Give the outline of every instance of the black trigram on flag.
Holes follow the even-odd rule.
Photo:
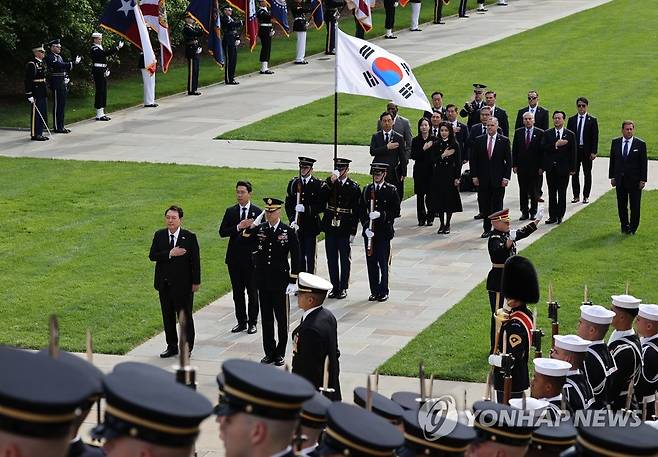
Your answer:
[[[407,99],[414,93],[412,85],[410,83],[406,83],[399,91],[400,94],[406,99]]]
[[[411,73],[411,71],[408,65],[404,62],[402,62],[401,65],[405,71],[407,75],[410,75]]]
[[[367,84],[371,87],[373,87],[379,84],[379,82],[377,78],[368,71],[364,71],[366,72],[363,72],[364,79],[365,79]]]
[[[367,45],[365,45],[360,48],[359,53],[364,59],[368,59],[374,52],[374,49]]]

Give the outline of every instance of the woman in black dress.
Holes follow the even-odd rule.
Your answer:
[[[431,208],[429,194],[432,175],[432,165],[434,144],[436,139],[430,135],[430,123],[426,118],[422,118],[419,122],[419,135],[413,138],[411,146],[410,158],[414,160],[413,172],[414,186],[414,192],[417,197],[417,210],[418,226],[432,226],[435,215]]]
[[[452,126],[449,122],[441,122],[439,129],[439,138],[436,139],[433,157],[433,170],[431,182],[430,200],[433,212],[439,216],[441,224],[437,234],[450,234],[450,221],[453,213],[462,211],[462,205],[459,190],[462,163],[461,162],[459,145],[456,140]]]

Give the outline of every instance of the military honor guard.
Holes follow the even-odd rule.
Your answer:
[[[419,28],[420,14],[422,4],[421,0],[410,0],[409,2],[411,9],[411,20],[410,31],[415,32],[423,31]]]
[[[358,184],[349,178],[349,164],[351,160],[343,158],[336,158],[334,163],[335,169],[331,175],[325,180],[323,190],[325,195],[326,207],[323,213],[322,229],[325,233],[325,247],[329,276],[333,287],[327,298],[345,299],[347,295],[351,269],[351,244],[356,234],[359,220],[359,207],[361,195],[361,190]]]
[[[304,157],[299,157],[299,175],[291,179],[288,184],[285,202],[285,209],[290,222],[290,226],[296,231],[300,246],[300,271],[315,273],[317,236],[320,232],[320,217],[325,205],[322,188],[324,183],[312,175],[315,159]]]
[[[144,107],[150,108],[154,108],[158,106],[158,105],[155,101],[156,73],[154,69],[152,73],[146,66],[144,59],[144,54],[140,52],[138,63],[138,67],[141,73],[143,82],[143,93]]]
[[[610,378],[617,368],[604,339],[610,325],[615,315],[615,311],[610,311],[599,305],[580,305],[581,313],[577,328],[577,335],[584,339],[591,341],[583,362],[584,373],[593,392],[594,398],[593,408],[602,409],[608,404],[608,386]]]
[[[267,0],[259,0],[259,5],[256,14],[259,25],[258,35],[261,42],[260,61],[261,65],[260,74],[273,74],[274,72],[268,68],[270,58],[272,39],[275,33],[272,21],[272,13],[268,8],[268,4]]]
[[[288,336],[289,315],[290,311],[287,296],[295,292],[297,279],[299,271],[299,244],[295,231],[289,226],[283,223],[280,218],[283,201],[269,197],[263,199],[265,203],[264,213],[266,221],[262,222],[263,214],[259,215],[249,228],[243,232],[243,236],[254,236],[257,242],[254,254],[256,284],[258,289],[263,339],[263,344],[265,355],[262,359],[261,363],[283,366]],[[276,318],[278,343],[274,335],[274,324]]]
[[[215,413],[218,417],[220,438],[224,442],[225,457],[262,456],[295,457],[291,442],[303,404],[314,396],[315,391],[310,383],[298,375],[279,369],[247,360],[229,359],[222,364],[222,371],[216,379],[220,388],[220,402],[215,408]]]
[[[327,423],[327,410],[333,402],[320,392],[316,392],[312,398],[304,402],[300,413],[299,424],[293,440],[293,449],[300,457],[317,457],[317,448]]]
[[[494,349],[495,322],[494,318],[497,311],[503,306],[505,297],[502,293],[502,285],[503,269],[508,258],[516,255],[516,242],[528,236],[532,233],[537,230],[537,226],[543,215],[543,211],[540,211],[536,220],[526,225],[520,229],[510,229],[510,224],[509,209],[504,209],[488,216],[493,228],[488,241],[488,251],[492,266],[488,274],[486,283],[491,311],[490,346],[492,354]]]
[[[50,138],[43,135],[44,126],[47,130],[47,98],[46,77],[45,48],[40,44],[32,49],[34,56],[26,65],[25,74],[25,95],[31,106],[30,125],[31,141],[46,141]]]
[[[642,365],[639,382],[635,390],[635,394],[643,415],[643,419],[649,419],[656,411],[656,392],[658,389],[658,305],[652,304],[640,304],[636,324],[638,334],[641,338],[642,350]]]
[[[192,17],[185,17],[185,24],[182,31],[185,48],[185,54],[188,64],[187,95],[202,95],[198,90],[200,54],[202,50],[199,40],[203,35],[203,30],[197,25]]]
[[[525,457],[559,457],[561,453],[572,447],[576,442],[577,432],[572,419],[563,419],[556,423],[548,423],[540,425],[537,429],[533,430],[530,445]]]
[[[69,129],[65,128],[64,117],[69,78],[68,72],[72,70],[74,65],[80,63],[82,57],[78,56],[72,61],[64,61],[61,55],[61,39],[54,39],[49,42],[50,51],[46,56],[45,60],[48,68],[48,80],[53,96],[53,131],[56,133],[70,133]]]
[[[222,44],[225,61],[225,84],[232,85],[236,85],[240,83],[235,80],[235,73],[237,61],[237,48],[240,43],[240,35],[243,25],[242,21],[233,17],[233,10],[229,3],[222,7],[222,14],[220,18],[221,28],[223,35],[222,40]]]
[[[403,447],[396,452],[399,457],[420,457],[424,456],[437,457],[459,457],[464,456],[469,444],[475,440],[476,436],[474,429],[464,424],[450,421],[450,419],[444,419],[445,428],[450,431],[446,433],[431,435],[427,433],[423,425],[419,424],[419,413],[415,410],[408,410],[403,413],[404,435],[405,441]],[[448,421],[453,423],[448,425]]]
[[[577,411],[589,409],[594,404],[594,398],[592,390],[583,372],[583,362],[589,346],[591,342],[573,334],[571,335],[554,335],[554,346],[551,352],[551,358],[564,361],[571,364],[571,368],[566,375],[566,381],[563,387],[563,393],[566,404],[572,414]]]
[[[533,358],[534,370],[534,374],[532,378],[530,386],[532,398],[547,401],[549,404],[546,409],[548,416],[551,420],[556,421],[560,419],[562,415],[563,393],[563,387],[566,382],[566,377],[568,373],[572,368],[571,364],[561,360],[549,358]]]
[[[489,401],[478,401],[473,404],[475,440],[468,446],[467,455],[475,457],[497,456],[516,457],[523,457],[530,446],[532,433],[536,429],[530,421],[523,419],[524,415],[512,413],[513,407]],[[510,420],[503,420],[507,416]]]
[[[478,83],[473,83],[473,95],[464,105],[462,109],[460,110],[459,115],[467,118],[467,125],[469,129],[479,122],[480,122],[479,110],[484,106],[484,101],[483,99],[484,91],[487,87],[486,85]]]
[[[293,348],[292,371],[308,380],[328,398],[334,401],[341,400],[341,394],[339,378],[339,355],[336,318],[329,310],[322,306],[328,292],[333,287],[330,282],[318,276],[300,271],[298,279],[298,306],[303,312],[300,324],[292,331]]]
[[[293,30],[296,34],[296,55],[294,63],[298,65],[304,65],[309,63],[305,60],[306,38],[308,24],[306,16],[310,11],[307,5],[304,4],[303,0],[295,0],[295,1],[291,9],[293,20]]]
[[[370,408],[373,413],[389,422],[401,431],[403,431],[403,425],[402,418],[404,411],[402,407],[392,400],[378,392],[370,391],[365,387],[356,387],[353,392],[353,400],[354,404],[366,409]],[[370,399],[370,405],[368,402]]]
[[[634,395],[633,391],[639,380],[642,367],[642,349],[640,339],[633,328],[634,321],[638,313],[641,300],[631,295],[625,294],[611,296],[613,310],[615,314],[612,321],[613,331],[608,340],[608,348],[617,370],[610,376],[608,390],[608,399],[613,410],[620,410],[626,408],[635,409]]]
[[[383,3],[385,11],[385,34],[384,38],[389,39],[395,39],[398,37],[393,34],[394,25],[395,19],[396,7],[398,6],[398,2],[394,0],[384,0]]]
[[[386,176],[389,165],[385,163],[372,163],[370,167],[373,178],[373,182],[364,188],[361,200],[361,220],[363,227],[363,234],[365,245],[367,266],[370,289],[369,301],[386,301],[389,297],[389,271],[391,252],[391,241],[394,236],[394,220],[400,216],[400,200],[395,186],[385,181]]]
[[[232,328],[231,333],[238,333],[246,330],[250,334],[256,333],[259,307],[252,254],[257,247],[257,240],[255,236],[250,236],[244,232],[263,211],[251,202],[252,184],[247,181],[238,181],[235,188],[237,204],[226,209],[219,228],[219,236],[223,238],[229,238],[225,259],[231,282],[237,324]],[[247,296],[247,302],[245,302],[245,291]]]
[[[450,1],[440,0],[434,0],[434,16],[433,23],[436,24],[444,24],[446,23],[442,21],[442,11],[444,3],[446,4]]]
[[[106,115],[104,110],[107,102],[107,79],[110,75],[110,71],[107,64],[107,57],[116,54],[124,45],[123,41],[119,41],[117,46],[104,49],[102,43],[102,34],[95,31],[92,35],[93,44],[90,51],[92,63],[92,74],[94,79],[95,89],[95,99],[94,106],[96,110],[96,121],[109,121],[111,118]]]
[[[325,52],[326,55],[335,55],[336,41],[336,23],[339,16],[339,11],[345,4],[345,0],[327,0],[324,5],[325,9],[324,19],[327,27],[326,31]],[[355,19],[358,32],[360,25]]]

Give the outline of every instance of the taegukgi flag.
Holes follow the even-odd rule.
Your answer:
[[[422,110],[431,111],[431,106],[421,87],[415,78],[408,64],[401,58],[367,41],[350,36],[336,28],[336,92],[369,96],[389,100],[400,106]]]

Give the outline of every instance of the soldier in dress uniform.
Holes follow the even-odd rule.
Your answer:
[[[496,312],[496,318],[502,321],[496,337],[497,344],[494,354],[489,356],[489,362],[493,367],[493,383],[498,402],[503,402],[504,377],[505,373],[500,354],[510,354],[513,358],[513,364],[511,368],[512,383],[511,388],[511,398],[520,398],[525,390],[529,387],[528,360],[532,341],[533,321],[533,313],[528,309],[527,304],[536,303],[539,299],[539,286],[536,272],[531,262],[523,257],[516,255],[506,260],[503,270],[502,283],[502,292],[506,299],[506,305]]]
[[[613,410],[619,410],[626,407],[630,387],[633,391],[639,380],[642,367],[642,349],[640,339],[633,328],[633,323],[638,313],[641,300],[631,295],[611,295],[612,309],[615,313],[612,322],[613,331],[608,340],[608,348],[617,368],[610,378],[608,388],[608,400]],[[632,410],[637,408],[633,398],[630,404]]]
[[[373,182],[364,188],[361,199],[361,220],[363,228],[363,234],[365,245],[370,291],[369,301],[385,301],[389,299],[388,275],[391,257],[391,241],[394,236],[394,220],[400,216],[400,200],[396,187],[392,184],[387,183],[385,179],[389,166],[385,163],[372,163],[370,167],[373,178]]]
[[[464,106],[459,113],[461,117],[468,117],[467,124],[469,129],[480,121],[479,112],[480,108],[485,106],[483,98],[484,91],[487,87],[485,84],[473,83],[473,95],[470,100],[465,103]]]
[[[258,289],[264,349],[265,355],[260,362],[267,364],[273,363],[279,366],[283,366],[288,336],[288,327],[289,311],[286,296],[294,292],[296,288],[297,277],[299,272],[299,246],[297,237],[294,230],[279,220],[283,201],[269,197],[263,199],[265,203],[264,213],[267,221],[262,222],[263,214],[257,217],[250,228],[244,230],[243,236],[255,236],[257,240],[257,249],[254,254],[256,284]],[[277,322],[277,343],[274,336],[274,322],[275,318]]]
[[[43,135],[43,130],[47,125],[47,100],[46,77],[46,65],[44,61],[45,53],[44,46],[40,45],[32,49],[34,56],[26,65],[25,78],[25,95],[31,106],[30,129],[32,141],[45,141],[50,139]]]
[[[295,457],[291,442],[302,405],[313,397],[315,392],[312,385],[300,376],[269,366],[246,360],[231,359],[222,363],[222,371],[217,379],[220,390],[220,401],[214,410],[218,417],[220,437],[224,443],[225,457],[262,456]]]
[[[222,44],[225,61],[225,84],[232,85],[236,85],[240,83],[235,80],[235,73],[237,61],[237,48],[240,43],[240,35],[243,25],[242,20],[233,18],[233,11],[230,4],[223,5],[223,13],[220,18],[221,28],[223,35]]]
[[[337,325],[336,319],[330,311],[322,306],[328,291],[332,289],[332,283],[318,276],[309,273],[301,272],[298,278],[298,306],[303,312],[300,324],[292,332],[293,347],[292,372],[298,374],[311,382],[316,389],[326,389],[322,392],[333,401],[341,400],[341,394],[339,378],[340,369],[339,364],[340,352],[338,348]]]
[[[395,0],[383,0],[383,3],[385,11],[385,34],[384,38],[389,39],[395,39],[398,37],[393,34],[394,25],[395,19],[395,10],[399,3]]]
[[[503,268],[506,260],[516,254],[516,242],[528,236],[536,230],[539,222],[543,216],[543,208],[538,212],[536,220],[531,222],[520,229],[514,230],[510,230],[510,223],[509,210],[507,208],[489,215],[493,229],[488,241],[488,250],[492,266],[488,274],[486,283],[491,311],[490,348],[490,353],[493,353],[494,344],[495,326],[494,316],[497,310],[503,306],[505,296],[501,293],[502,284]]]
[[[197,25],[192,17],[185,17],[185,24],[182,31],[185,48],[185,54],[188,64],[187,95],[202,95],[198,90],[199,67],[200,55],[202,49],[198,40],[203,36],[203,30]]]
[[[343,299],[347,296],[351,267],[351,244],[357,232],[359,217],[358,213],[361,195],[361,190],[358,184],[349,178],[349,164],[351,160],[343,158],[336,158],[333,173],[324,181],[323,190],[325,195],[324,199],[327,203],[322,220],[322,229],[325,233],[325,246],[329,276],[333,287],[327,298]]]
[[[56,133],[70,133],[70,130],[64,127],[64,120],[66,99],[68,90],[67,88],[69,78],[67,73],[73,69],[74,64],[79,64],[81,59],[79,55],[72,61],[64,61],[61,55],[61,43],[60,39],[53,39],[48,43],[50,50],[45,59],[49,71],[48,78],[49,85],[53,95],[53,131]]]
[[[559,457],[563,451],[565,451],[576,443],[577,432],[572,419],[564,418],[557,423],[543,424],[532,432],[531,443],[525,457]]]
[[[387,397],[377,392],[372,391],[370,392],[371,404],[371,411],[378,416],[379,416],[386,420],[402,432],[404,432],[403,422],[402,418],[404,411],[402,407]],[[354,404],[366,409],[368,405],[368,389],[364,387],[356,387],[353,392],[353,400]]]
[[[336,22],[339,16],[340,9],[344,6],[345,2],[344,0],[326,0],[325,5],[326,10],[324,15],[324,19],[327,27],[325,47],[325,55],[335,55],[336,26]],[[360,26],[361,25],[357,24],[357,31]]]
[[[536,428],[529,420],[523,419],[528,415],[514,414],[512,406],[486,401],[478,401],[473,404],[475,440],[468,446],[467,455],[473,457],[502,456],[511,457],[523,457],[528,449],[531,439],[532,433]],[[510,420],[504,420],[507,416]]]
[[[96,121],[109,121],[111,118],[106,115],[104,111],[106,105],[107,95],[107,78],[110,74],[110,70],[107,67],[107,57],[116,54],[124,45],[123,41],[119,41],[117,47],[111,47],[105,50],[102,44],[102,34],[95,31],[92,35],[93,43],[90,51],[92,62],[92,74],[94,79],[95,89],[95,99],[94,106],[96,109]]]
[[[440,0],[434,0],[434,18],[433,23],[436,24],[445,24],[445,23],[442,19],[442,11],[444,3],[446,4],[450,1]]]
[[[288,182],[285,204],[285,209],[292,228],[296,231],[300,246],[300,271],[315,273],[317,235],[320,233],[320,214],[324,210],[323,183],[312,175],[315,159],[304,157],[299,157],[299,176],[294,177]]]
[[[551,352],[551,358],[564,361],[570,363],[572,367],[567,373],[563,391],[567,405],[571,413],[575,413],[576,411],[589,409],[594,404],[594,398],[592,390],[588,383],[586,378],[582,371],[584,359],[591,341],[586,340],[576,335],[554,335],[554,347]]]
[[[302,65],[309,64],[305,59],[306,37],[308,24],[306,16],[310,11],[309,7],[301,0],[295,0],[295,1],[291,9],[293,19],[293,30],[296,34],[296,57],[294,61],[295,64]]]
[[[271,51],[272,37],[274,36],[275,32],[272,21],[272,16],[271,12],[268,8],[267,0],[259,0],[259,5],[256,14],[259,25],[258,35],[261,41],[260,62],[261,63],[260,74],[273,74],[274,72],[268,68]]]
[[[656,391],[658,390],[658,305],[652,304],[640,304],[636,324],[638,334],[641,338],[642,348],[642,366],[640,379],[636,388],[636,397],[642,412],[646,411],[646,419],[652,416],[655,412]]]
[[[608,404],[607,389],[609,377],[615,372],[617,368],[604,339],[615,313],[599,305],[580,305],[581,313],[577,328],[577,335],[591,342],[583,363],[584,373],[591,388],[595,399],[593,407],[597,409],[602,409]]]
[[[325,429],[327,421],[327,411],[332,402],[324,395],[317,391],[312,398],[303,403],[300,414],[299,425],[296,435],[293,439],[293,450],[297,451],[299,457],[318,457],[317,449],[318,444]]]
[[[404,432],[405,442],[403,448],[398,450],[398,457],[419,457],[423,456],[436,457],[462,457],[468,446],[475,438],[475,431],[470,427],[461,423],[455,422],[446,429],[451,429],[450,432],[433,435],[429,435],[425,430],[424,426],[419,423],[418,411],[412,410],[408,410],[403,413]],[[442,424],[446,424],[451,419],[446,419]]]
[[[547,410],[548,416],[551,420],[556,421],[562,417],[563,390],[568,372],[572,369],[571,364],[561,360],[549,358],[533,358],[534,370],[534,374],[530,382],[531,397],[541,400],[545,400],[549,403]]]

